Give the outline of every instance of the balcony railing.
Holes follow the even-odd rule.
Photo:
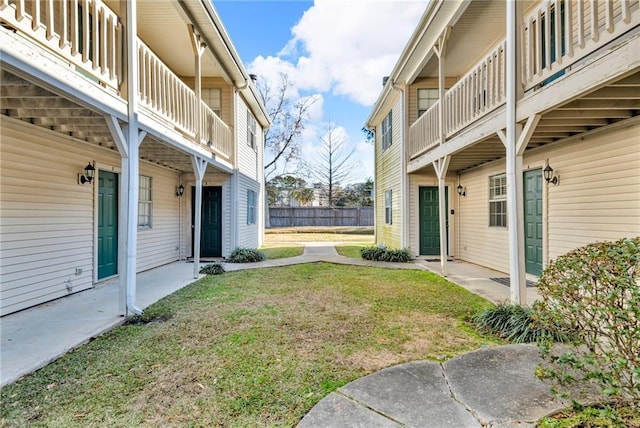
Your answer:
[[[12,26],[34,38],[60,55],[72,64],[100,80],[106,85],[117,90],[119,81],[119,71],[121,67],[121,48],[122,28],[117,15],[113,12],[100,0],[70,0],[66,1],[54,0],[0,0],[0,17]]]
[[[77,67],[115,91],[119,91],[119,84],[122,79],[122,26],[118,17],[100,0],[0,0],[0,19],[55,52],[71,64]],[[142,105],[172,125],[186,137],[208,147],[219,155],[229,159],[232,152],[232,137],[230,128],[202,101],[198,102],[194,91],[164,64],[142,41],[138,38],[139,84],[139,100]],[[199,130],[197,117],[201,117]]]
[[[620,36],[638,24],[638,18],[640,14],[640,3],[636,0],[551,0],[543,2],[524,18],[524,58],[523,71],[526,90],[552,79],[558,73],[589,55],[600,47]]]
[[[526,91],[534,90],[562,76],[570,67],[583,60],[603,46],[639,25],[640,17],[640,0],[544,0],[523,18],[522,82]],[[444,95],[444,123],[447,139],[505,103],[506,43],[504,39],[497,45],[451,88]],[[409,158],[414,158],[437,146],[439,141],[437,108],[443,108],[437,103],[410,126],[409,133]]]
[[[439,113],[440,102],[438,101],[425,112],[422,115],[409,130],[409,140],[410,152],[414,158],[427,151],[438,144],[440,140]]]

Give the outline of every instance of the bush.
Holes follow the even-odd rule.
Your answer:
[[[383,244],[378,244],[377,246],[371,247],[365,247],[360,250],[361,257],[366,260],[390,262],[398,262],[405,263],[411,261],[411,255],[408,249],[392,249],[388,248]]]
[[[540,341],[540,349],[544,364],[538,372],[541,377],[551,379],[558,391],[568,396],[569,387],[584,389],[591,381],[595,381],[603,393],[618,404],[626,402],[640,403],[640,237],[630,239],[626,238],[615,242],[596,243],[580,248],[558,258],[544,271],[537,287],[542,299],[535,306],[535,318],[545,326],[556,325],[560,327],[560,331],[572,337],[571,346],[567,348],[557,349],[548,337]]]
[[[472,319],[473,324],[480,330],[508,340],[514,343],[525,343],[534,342],[543,337],[550,336],[557,341],[566,341],[565,337],[553,331],[547,330],[543,328],[532,319],[533,308],[512,304],[501,304],[494,307],[486,309],[474,316]]]
[[[256,249],[237,247],[231,254],[227,261],[231,263],[249,263],[262,261],[266,259],[266,256],[263,252]]]
[[[225,270],[223,266],[219,263],[213,263],[202,267],[199,272],[199,273],[203,274],[212,275],[217,275],[225,273]]]

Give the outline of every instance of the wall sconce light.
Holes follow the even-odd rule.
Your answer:
[[[185,189],[183,185],[181,183],[177,188],[176,192],[176,196],[180,197],[183,196]]]
[[[559,180],[557,176],[554,176],[554,171],[553,169],[549,164],[547,159],[546,167],[543,170],[543,174],[544,178],[547,183],[551,183],[555,185],[558,185]]]
[[[78,183],[80,184],[91,183],[94,177],[95,173],[95,168],[91,162],[89,162],[85,168],[84,167],[85,172],[84,176],[82,173],[78,174]]]
[[[459,196],[466,197],[466,190],[463,186],[459,184],[457,187],[457,192]]]

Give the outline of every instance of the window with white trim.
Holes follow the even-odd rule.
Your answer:
[[[419,88],[417,91],[418,117],[419,117],[423,114],[432,106],[438,101],[439,97],[439,89],[435,88]]]
[[[256,224],[257,210],[257,192],[251,190],[247,190],[247,224]]]
[[[392,109],[383,120],[381,126],[382,130],[381,134],[382,142],[382,149],[383,151],[392,145]]]
[[[139,188],[138,219],[138,228],[152,228],[152,178],[150,177],[141,175],[139,178]]]
[[[387,224],[391,225],[392,223],[392,190],[388,190],[386,191],[385,192],[385,224]]]
[[[218,117],[221,117],[221,90],[218,88],[202,88],[202,99],[213,111]]]
[[[248,108],[247,111],[247,142],[249,146],[255,150],[257,149],[256,131],[257,125],[256,120]]]
[[[500,227],[507,227],[507,189],[506,174],[500,174],[489,177],[489,226]]]

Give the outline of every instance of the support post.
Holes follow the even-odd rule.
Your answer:
[[[438,125],[439,129],[439,144],[443,145],[446,139],[445,118],[445,62],[446,42],[450,32],[450,27],[447,27],[438,38],[437,43],[433,48],[435,53],[438,58],[438,71],[439,93]]]
[[[194,52],[195,70],[195,93],[197,105],[195,121],[196,125],[196,141],[201,144],[203,135],[202,128],[202,72],[201,70],[202,56],[206,47],[205,43],[201,41],[201,37],[195,30],[194,26],[190,24],[188,26],[190,34],[190,38]]]
[[[438,179],[438,195],[439,217],[440,247],[441,271],[442,276],[447,277],[447,259],[448,255],[447,234],[447,221],[445,184],[445,180],[451,156],[447,155],[433,162],[433,166]]]
[[[193,277],[198,279],[199,275],[201,233],[202,215],[202,193],[203,179],[206,169],[207,164],[206,160],[200,158],[194,155],[192,158],[192,165],[196,179],[194,212],[194,241],[193,245],[194,251],[193,257],[194,261],[194,266]]]
[[[128,120],[125,136],[128,148],[128,156],[122,160],[123,171],[127,170],[127,203],[126,226],[127,234],[126,257],[126,292],[127,310],[135,314],[141,314],[142,310],[135,305],[136,283],[137,243],[138,190],[139,182],[139,146],[146,133],[139,133],[137,112],[138,98],[138,84],[137,80],[138,66],[137,43],[137,0],[126,1],[126,37]]]

